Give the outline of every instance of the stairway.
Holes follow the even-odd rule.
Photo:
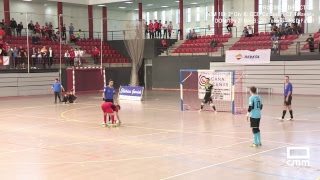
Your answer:
[[[297,42],[301,42],[301,43],[300,47],[299,47],[302,52],[304,50],[301,50],[301,49],[305,43],[304,43],[308,37],[307,36],[305,33],[304,35],[300,35],[297,39],[293,40],[293,44],[289,45],[287,50],[282,50],[280,51],[280,55],[297,55],[296,49],[297,47]]]

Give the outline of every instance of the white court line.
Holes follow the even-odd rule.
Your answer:
[[[162,180],[171,179],[176,177],[188,174],[201,170],[210,168],[216,166],[227,163],[243,159],[257,155],[272,151],[286,147],[287,146],[283,146],[279,147],[271,149],[257,153],[252,154],[229,160],[214,164],[200,168],[189,171],[182,173],[172,176],[167,177],[160,180]]]

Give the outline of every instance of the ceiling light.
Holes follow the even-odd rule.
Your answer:
[[[178,0],[174,1],[177,2],[181,2]]]
[[[148,4],[145,6],[153,6],[153,4]]]
[[[125,7],[119,7],[117,8],[123,9],[127,8]]]
[[[199,4],[195,2],[193,3],[189,3],[195,5],[195,4]]]
[[[105,5],[101,4],[103,5],[96,5],[102,7],[107,6]]]
[[[33,0],[22,0],[25,1],[29,1],[29,2]]]
[[[160,6],[164,8],[170,7],[168,6]]]
[[[134,2],[129,1],[127,2],[124,3],[130,4]]]
[[[133,9],[137,11],[140,9]]]

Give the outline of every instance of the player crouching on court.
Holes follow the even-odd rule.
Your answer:
[[[206,84],[204,85],[205,87],[205,94],[203,102],[201,103],[201,107],[199,111],[200,113],[203,110],[204,104],[209,103],[211,107],[212,107],[216,114],[217,112],[215,106],[213,103],[212,97],[211,99],[212,93],[213,85],[209,83],[209,78],[206,78]]]
[[[111,118],[111,124],[115,124],[115,122],[114,113],[117,117],[118,122],[119,126],[121,123],[118,113],[118,112],[120,109],[120,105],[116,105],[110,102],[104,102],[101,107],[104,115],[104,121],[103,125],[106,126],[107,124],[107,116],[110,116]]]
[[[260,130],[259,128],[261,116],[261,111],[263,107],[262,101],[261,97],[257,94],[256,93],[256,87],[252,86],[251,88],[250,86],[250,93],[251,95],[249,99],[249,106],[247,116],[247,122],[249,119],[249,115],[250,117],[250,126],[252,129],[253,134],[254,138],[254,143],[249,147],[255,147],[262,146],[260,136]]]
[[[63,101],[62,102],[66,103],[64,104],[69,103],[75,103],[75,100],[78,98],[74,95],[73,90],[71,90],[66,93],[65,94],[63,98]]]

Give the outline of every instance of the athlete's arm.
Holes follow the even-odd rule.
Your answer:
[[[117,119],[119,122],[120,123],[121,123],[118,112],[115,112]]]

